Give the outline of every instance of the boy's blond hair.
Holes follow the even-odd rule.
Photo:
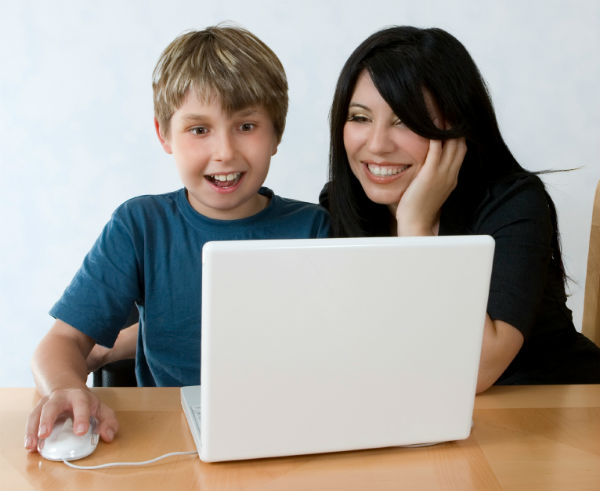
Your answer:
[[[261,105],[266,109],[271,118],[277,138],[280,142],[284,129],[288,105],[288,88],[285,72],[280,61],[270,48],[250,32],[240,27],[220,25],[209,27],[201,31],[192,31],[179,36],[169,44],[160,57],[153,73],[153,84],[154,112],[165,136],[169,133],[171,116],[183,103],[188,91],[193,88],[202,99],[208,100],[216,96],[223,108],[228,114],[250,106]]]

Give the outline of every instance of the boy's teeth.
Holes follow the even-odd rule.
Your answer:
[[[398,174],[409,167],[407,166],[382,166],[375,164],[368,164],[368,168],[371,173],[378,176],[389,176]]]
[[[224,182],[227,181],[233,181],[237,179],[241,176],[241,173],[231,173],[229,174],[220,174],[211,176],[215,179],[215,180]]]

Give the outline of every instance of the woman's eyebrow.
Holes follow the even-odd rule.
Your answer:
[[[355,107],[367,110],[369,110],[371,109],[367,106],[363,104],[356,102],[352,102],[349,104],[349,108]]]

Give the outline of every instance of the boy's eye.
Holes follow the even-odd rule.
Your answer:
[[[240,130],[244,132],[252,131],[255,127],[255,125],[256,124],[247,122],[240,125]]]
[[[207,133],[208,129],[204,127],[199,127],[194,127],[190,129],[190,132],[195,135],[203,135]]]

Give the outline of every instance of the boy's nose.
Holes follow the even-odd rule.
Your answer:
[[[378,154],[383,154],[392,151],[394,147],[394,144],[389,134],[388,128],[384,127],[381,125],[374,125],[369,133],[367,145],[368,149],[371,153]]]
[[[220,161],[224,162],[228,161],[232,159],[235,153],[234,143],[232,137],[227,133],[221,133],[215,140],[215,144],[213,148],[213,159],[216,161]]]

